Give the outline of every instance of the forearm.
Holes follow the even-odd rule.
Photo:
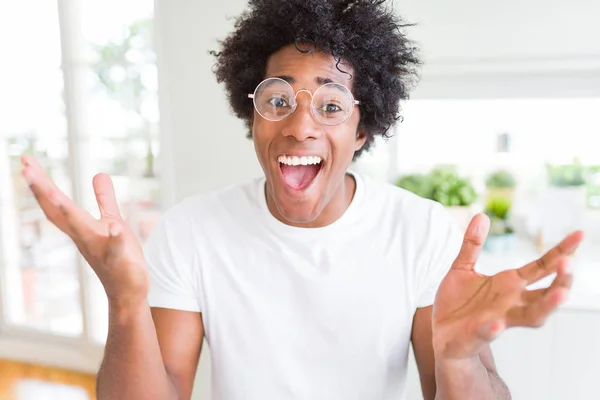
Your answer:
[[[174,386],[164,366],[155,328],[153,322],[149,305],[145,301],[137,306],[119,307],[113,304],[109,304],[109,328],[104,357],[97,379],[97,400],[139,399],[176,400],[178,396]]]
[[[511,400],[511,395],[506,385],[496,373],[488,370],[477,356],[475,359],[452,361],[440,361],[436,359],[435,373],[437,390],[435,400],[468,400],[472,399],[481,400]]]

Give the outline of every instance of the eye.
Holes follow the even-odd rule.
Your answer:
[[[280,97],[273,97],[268,100],[268,102],[269,104],[277,108],[289,107],[287,106],[289,106],[287,102],[284,98]]]
[[[341,107],[338,106],[338,105],[330,103],[326,104],[324,104],[320,109],[321,112],[330,113],[336,113],[342,111]]]

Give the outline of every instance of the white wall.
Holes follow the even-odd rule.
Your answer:
[[[164,148],[162,163],[166,173],[164,183],[170,192],[167,201],[168,205],[191,193],[208,190],[253,177],[260,173],[260,168],[255,158],[252,143],[245,138],[245,130],[243,124],[231,115],[226,101],[223,87],[217,84],[212,71],[214,61],[208,50],[218,50],[217,39],[223,38],[234,24],[225,17],[237,15],[245,5],[244,0],[212,1],[209,8],[206,2],[194,0],[168,1],[156,0],[156,12],[161,124],[162,141]]]
[[[557,58],[576,58],[594,55],[599,59],[600,55],[597,38],[600,30],[596,21],[600,11],[600,3],[593,0],[507,0],[500,2],[484,2],[476,0],[457,0],[450,2],[439,0],[425,2],[417,0],[397,0],[395,8],[411,22],[418,23],[414,34],[420,42],[429,62],[475,60],[531,60]]]
[[[501,2],[483,2],[475,0],[436,1],[404,0],[396,2],[396,8],[420,26],[408,30],[421,44],[427,63],[423,71],[423,79],[414,96],[423,98],[464,97],[564,96],[600,96],[600,25],[595,20],[600,14],[600,2],[591,0],[508,0]],[[230,115],[222,87],[217,85],[211,70],[213,60],[207,51],[216,48],[218,38],[223,38],[232,27],[232,21],[225,18],[237,15],[245,5],[244,0],[226,0],[208,3],[196,0],[156,0],[156,13],[158,44],[161,124],[163,148],[164,191],[167,206],[191,193],[207,190],[247,179],[261,173],[251,142],[246,139],[243,125]],[[208,367],[205,349],[197,383],[195,399],[208,399]],[[512,368],[510,360],[502,363],[508,369]]]
[[[396,9],[411,22],[416,23],[412,36],[419,44],[425,59],[422,82],[413,97],[506,97],[557,96],[600,96],[600,29],[597,18],[600,14],[600,2],[592,0],[529,0],[481,1],[474,0],[436,1],[403,0],[396,2]]]
[[[245,0],[212,1],[209,8],[206,2],[194,0],[156,0],[155,5],[161,123],[161,138],[162,150],[161,159],[163,194],[167,206],[192,193],[206,191],[245,180],[258,175],[261,171],[254,154],[252,143],[246,138],[243,124],[230,114],[222,85],[218,85],[212,71],[214,59],[208,54],[209,50],[218,50],[217,40],[223,38],[232,29],[233,23],[225,17],[237,15],[245,6]],[[194,400],[208,400],[210,391],[210,353],[206,343],[203,348],[193,395]]]

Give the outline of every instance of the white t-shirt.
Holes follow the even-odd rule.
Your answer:
[[[264,178],[216,192],[189,197],[168,211],[147,242],[145,249],[151,280],[149,300],[151,306],[201,312],[207,341],[211,351],[212,398],[220,400],[302,399],[307,400],[398,400],[404,392],[409,344],[414,314],[417,308],[431,305],[438,287],[458,252],[462,237],[452,216],[440,205],[389,184],[353,172],[357,185],[353,200],[342,217],[330,225],[320,228],[297,228],[279,222],[267,209]]]

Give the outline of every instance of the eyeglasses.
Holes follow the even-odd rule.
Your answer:
[[[361,104],[353,96],[349,89],[339,83],[328,83],[321,86],[313,93],[305,89],[295,92],[288,82],[280,78],[267,78],[257,86],[253,94],[248,94],[248,97],[253,99],[253,103],[256,110],[264,119],[271,121],[278,121],[282,120],[294,112],[297,108],[297,97],[300,92],[307,92],[311,97],[310,111],[315,120],[322,124],[331,126],[338,125],[344,122],[352,115],[355,105]]]

